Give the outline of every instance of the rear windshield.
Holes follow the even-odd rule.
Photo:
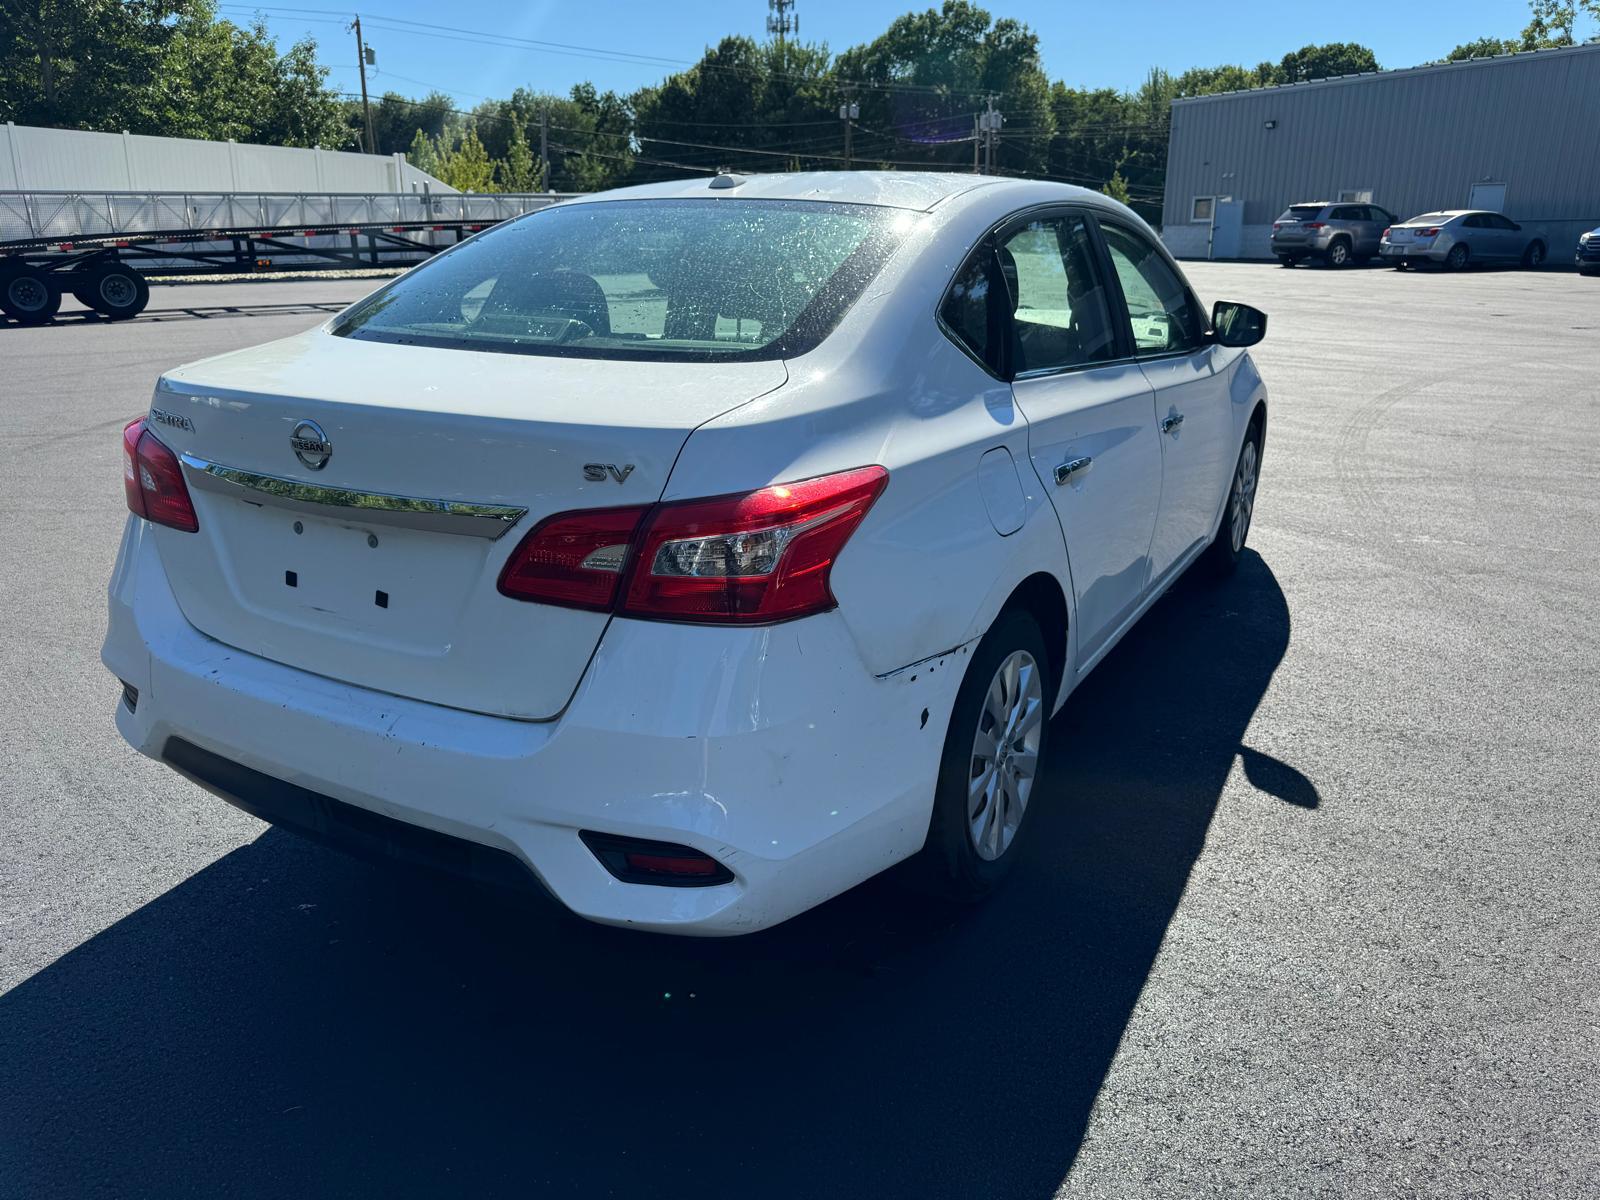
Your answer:
[[[1451,214],[1443,212],[1432,212],[1411,218],[1404,224],[1413,224],[1436,225],[1447,222],[1452,219]]]
[[[637,359],[743,359],[793,356],[811,349],[827,335],[887,259],[915,217],[905,212],[876,206],[711,198],[614,201],[553,206],[488,231],[413,270],[351,311],[332,330],[340,336],[394,343],[524,354]]]
[[[1313,219],[1324,210],[1322,205],[1295,205],[1288,208],[1277,220],[1281,221],[1308,221]]]

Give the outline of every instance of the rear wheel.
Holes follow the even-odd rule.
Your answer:
[[[25,265],[0,273],[0,309],[22,324],[39,324],[49,321],[59,310],[61,299],[60,289],[54,278],[47,272],[35,267]]]
[[[139,272],[122,263],[110,263],[91,267],[75,273],[71,279],[73,295],[82,303],[112,320],[128,319],[143,311],[149,301],[149,283]]]
[[[1342,268],[1349,264],[1352,258],[1350,245],[1348,241],[1342,238],[1336,238],[1330,245],[1325,254],[1326,263],[1331,267]]]
[[[1296,259],[1290,255],[1279,255],[1280,265],[1285,268],[1293,268],[1296,264]]]
[[[1242,555],[1253,514],[1260,462],[1262,425],[1258,421],[1252,423],[1246,435],[1231,483],[1223,520],[1211,545],[1205,553],[1208,567],[1215,576],[1225,576],[1234,572]]]
[[[1544,244],[1539,241],[1533,241],[1526,249],[1522,257],[1521,264],[1524,268],[1535,269],[1542,265],[1546,256],[1546,250]]]
[[[1470,251],[1465,243],[1459,243],[1451,248],[1446,257],[1445,262],[1447,269],[1458,272],[1466,269],[1470,256]]]
[[[1046,746],[1046,724],[1055,689],[1044,638],[1035,619],[1025,610],[1003,612],[978,646],[957,696],[944,746],[927,840],[919,860],[923,884],[945,898],[964,902],[978,900],[994,889],[1014,866]]]

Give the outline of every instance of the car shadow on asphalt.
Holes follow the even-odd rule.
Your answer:
[[[0,1173],[17,1196],[418,1195],[1046,1197],[1071,1169],[1094,1102],[1183,891],[1247,727],[1290,640],[1290,614],[1270,567],[1250,552],[1225,584],[1182,581],[1085,683],[1052,725],[1054,760],[1036,792],[1035,832],[1010,886],[980,909],[941,912],[882,878],[770,932],[728,941],[681,940],[597,928],[462,886],[374,868],[271,830],[120,921],[0,998]],[[1319,803],[1315,786],[1288,765],[1246,749],[1243,768],[1256,786],[1304,809]]]

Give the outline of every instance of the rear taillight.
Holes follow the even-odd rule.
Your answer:
[[[1326,222],[1308,222],[1303,225],[1303,229],[1314,231],[1326,228]]]
[[[1429,227],[1417,231],[1415,236],[1422,238],[1433,237],[1437,235],[1440,231],[1440,227]]]
[[[613,607],[628,559],[633,535],[647,509],[632,507],[565,513],[548,518],[530,531],[505,564],[497,584],[501,593],[512,598],[586,609],[609,610]]]
[[[1381,237],[1386,238],[1390,237],[1391,231],[1391,227],[1386,227],[1382,232]]]
[[[649,510],[633,508],[562,514],[539,524],[514,551],[500,577],[500,591],[510,597],[572,607],[610,609],[643,618],[712,623],[767,623],[831,609],[836,604],[828,581],[834,561],[888,481],[886,469],[872,466],[732,496],[660,504]]]
[[[177,456],[150,432],[145,418],[141,417],[129,423],[123,431],[124,479],[126,500],[131,512],[151,522],[186,532],[197,532],[198,521]]]

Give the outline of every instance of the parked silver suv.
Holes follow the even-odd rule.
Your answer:
[[[1343,267],[1352,262],[1361,263],[1377,255],[1384,230],[1398,219],[1380,207],[1372,204],[1310,202],[1293,204],[1272,224],[1271,249],[1285,267],[1291,267],[1315,255],[1334,267]]]

